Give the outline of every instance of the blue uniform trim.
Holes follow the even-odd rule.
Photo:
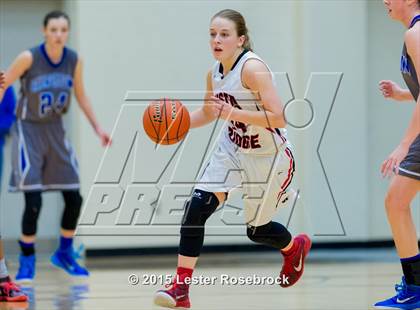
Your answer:
[[[11,127],[15,120],[15,115],[16,95],[12,86],[7,88],[5,92],[4,96],[0,104],[0,148],[4,144],[5,136],[9,131]]]
[[[21,174],[23,174],[27,165],[26,166],[26,162],[24,150],[23,145],[20,150],[21,164]]]
[[[67,53],[67,49],[68,48],[64,47],[62,57],[59,63],[53,63],[49,57],[46,51],[45,44],[46,43],[42,43],[40,46],[40,49],[43,55],[47,61],[52,67],[57,68],[64,62]]]
[[[420,15],[416,15],[418,16],[415,16],[410,24],[409,28],[412,28],[416,22],[420,20]]]

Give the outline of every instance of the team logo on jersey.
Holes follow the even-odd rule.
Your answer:
[[[408,60],[408,58],[404,53],[401,57],[401,63],[400,68],[402,73],[409,74],[410,72],[410,66]]]
[[[247,131],[247,125],[244,123],[231,120],[231,124],[228,128],[229,139],[234,143],[240,147],[246,149],[250,149],[248,148],[254,149],[261,148],[261,145],[259,143],[259,134],[251,135],[246,135]],[[229,104],[231,104],[235,108],[242,109],[240,105],[237,102],[234,96],[223,92],[215,95],[220,99],[224,101]]]
[[[73,85],[73,79],[71,75],[65,73],[56,72],[50,73],[37,76],[31,82],[30,86],[31,92],[36,93],[46,90],[56,89],[69,90]]]

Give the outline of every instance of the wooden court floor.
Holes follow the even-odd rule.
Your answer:
[[[401,273],[397,258],[392,250],[358,250],[332,251],[320,250],[311,252],[303,279],[293,288],[283,289],[275,284],[255,285],[234,285],[234,281],[241,277],[252,277],[256,275],[262,282],[262,277],[276,277],[280,269],[281,259],[277,253],[203,254],[194,276],[211,279],[215,279],[214,284],[192,286],[190,290],[192,309],[211,310],[250,310],[302,310],[373,309],[372,303],[390,296],[394,293],[394,284],[400,281]],[[120,310],[163,309],[152,305],[153,293],[164,286],[151,283],[163,281],[166,275],[171,275],[174,270],[175,257],[154,257],[90,259],[86,262],[92,272],[88,279],[74,279],[55,269],[49,265],[47,257],[40,257],[35,282],[30,286],[25,286],[24,290],[30,295],[29,304],[9,303],[0,303],[0,309],[81,310]],[[131,274],[136,274],[141,282],[137,285],[130,285],[127,280]],[[17,269],[12,260],[9,268],[13,272]]]

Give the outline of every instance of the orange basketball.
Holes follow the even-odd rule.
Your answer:
[[[151,102],[143,114],[143,126],[146,133],[152,141],[159,144],[168,145],[174,144],[182,140],[188,132],[190,127],[190,117],[187,108],[179,101],[166,98],[163,98],[158,101]]]

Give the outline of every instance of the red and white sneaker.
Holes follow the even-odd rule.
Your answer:
[[[300,234],[294,238],[294,243],[292,247],[289,251],[290,253],[282,253],[284,257],[283,267],[280,273],[280,279],[287,279],[287,281],[282,281],[280,286],[285,288],[293,285],[299,280],[303,273],[304,267],[305,259],[311,247],[312,242],[309,237],[305,234]]]
[[[177,282],[175,278],[172,283],[164,287],[170,288],[166,290],[160,290],[155,293],[154,303],[159,306],[174,309],[190,309],[191,305],[190,306],[189,293],[189,286],[181,281]]]
[[[0,280],[0,301],[11,302],[25,302],[29,299],[28,298],[15,283],[11,281],[10,277],[7,277],[7,278]]]

